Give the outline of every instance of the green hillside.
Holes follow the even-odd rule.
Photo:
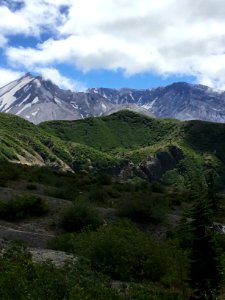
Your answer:
[[[0,159],[30,165],[43,165],[58,169],[78,172],[82,170],[100,171],[105,170],[116,175],[122,172],[123,179],[138,177],[143,177],[149,180],[157,180],[162,177],[163,183],[181,186],[192,187],[200,178],[205,185],[209,171],[214,173],[218,185],[223,185],[225,180],[225,125],[221,124],[198,121],[182,122],[170,119],[155,119],[129,111],[121,111],[106,117],[91,118],[75,121],[55,121],[43,123],[37,126],[19,117],[7,114],[0,114]],[[159,165],[152,166],[153,159],[160,160]]]
[[[78,143],[68,143],[44,131],[40,128],[29,122],[19,117],[13,115],[1,113],[0,116],[0,159],[30,165],[46,165],[56,169],[69,170],[80,168],[85,164],[86,166],[89,161],[89,165],[98,166],[113,166],[118,162],[106,154],[100,152],[85,145],[82,145]]]
[[[217,179],[224,181],[225,145],[225,125],[221,124],[198,121],[182,122],[170,119],[158,119],[152,118],[129,111],[121,111],[106,117],[90,118],[84,120],[72,121],[56,121],[46,122],[39,125],[40,128],[57,137],[64,141],[85,144],[98,150],[132,162],[136,165],[143,164],[148,156],[165,151],[174,146],[179,148],[184,152],[185,159],[180,162],[175,169],[168,171],[163,179],[167,184],[188,185],[193,185],[197,177],[201,176],[206,177],[209,170],[214,172]]]
[[[38,126],[41,128],[65,141],[75,142],[85,144],[99,150],[109,153],[122,153],[137,149],[141,147],[151,146],[161,142],[165,143],[170,141],[171,138],[176,136],[177,132],[179,132],[179,122],[174,120],[161,120],[147,117],[147,116],[129,111],[121,111],[106,117],[86,118],[88,119],[73,121],[55,121],[45,122]]]
[[[0,114],[0,242],[0,265],[2,266],[0,274],[0,299],[41,299],[138,300],[224,299],[218,296],[224,296],[225,244],[224,232],[225,216],[224,188],[225,180],[225,125],[197,121],[183,122],[172,120],[153,119],[130,111],[122,111],[106,117],[67,122],[63,121],[47,122],[36,126],[16,116]],[[196,283],[200,280],[205,284],[196,287]]]

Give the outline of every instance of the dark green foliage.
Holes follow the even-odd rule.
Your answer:
[[[103,205],[103,206],[109,201],[107,201],[109,197],[108,196],[108,192],[107,194],[106,190],[102,189],[98,186],[97,187],[91,190],[89,194],[89,198],[90,202]]]
[[[33,264],[31,257],[26,249],[17,245],[12,245],[0,257],[0,299],[9,300],[29,300],[33,299],[46,300],[107,300],[171,300],[180,300],[179,295],[175,292],[165,289],[161,285],[148,283],[136,284],[124,284],[124,288],[120,288],[120,292],[112,288],[109,278],[92,270],[87,260],[78,260],[74,263],[69,263],[64,266],[56,268],[52,263]]]
[[[85,226],[93,230],[97,229],[97,228],[103,224],[103,220],[100,215],[98,211],[88,203],[84,201],[79,201],[77,202],[76,202],[64,212],[63,217],[62,215],[61,225],[65,230],[69,232],[78,231],[82,230]]]
[[[157,193],[163,193],[165,191],[165,187],[159,182],[154,182],[151,184],[151,188],[152,192]]]
[[[207,184],[207,197],[212,210],[214,213],[218,212],[218,211],[220,207],[219,198],[216,194],[216,175],[214,170],[209,170],[206,178]]]
[[[221,269],[221,265],[219,259],[219,255],[217,251],[215,240],[212,230],[212,213],[209,205],[202,195],[200,196],[198,201],[195,206],[193,210],[192,216],[193,220],[192,224],[193,236],[193,241],[191,249],[191,256],[190,279],[190,284],[198,297],[203,300],[211,300],[215,299],[217,293],[219,288],[222,277]]]
[[[110,185],[112,183],[112,179],[110,175],[106,174],[102,173],[104,174],[100,174],[97,178],[97,183],[99,183],[101,185]]]
[[[42,198],[36,196],[30,195],[31,196],[27,195],[28,196],[20,196],[14,199],[7,201],[1,201],[0,204],[0,219],[12,221],[15,221],[29,217],[39,217],[43,216],[48,212],[49,208],[48,206]]]
[[[167,210],[167,202],[165,196],[160,195],[153,193],[149,190],[145,189],[147,190],[143,192],[130,193],[127,198],[123,199],[121,205],[119,209],[119,215],[125,217],[129,218],[134,221],[139,222],[145,222],[152,221],[154,222],[162,220]]]
[[[224,145],[225,137],[225,128],[224,124],[215,123],[200,121],[190,121],[185,123],[184,131],[185,133],[186,139],[190,146],[197,151],[214,153],[218,158],[225,162],[224,154],[225,150],[225,143]]]
[[[122,153],[132,149],[153,145],[164,139],[167,139],[167,135],[172,131],[177,131],[177,121],[159,120],[128,111],[121,111],[106,117],[98,118],[86,118],[88,119],[69,122],[65,121],[54,121],[42,123],[40,127],[52,134],[57,136],[63,140],[70,141],[87,145],[101,151],[111,153],[115,153],[117,152]]]
[[[223,156],[225,149],[225,139],[221,138],[225,135],[225,126],[221,124],[210,123],[198,121],[182,122],[171,120],[162,120],[151,118],[135,113],[127,111],[121,111],[107,117],[97,118],[90,118],[83,120],[68,122],[70,121],[58,121],[46,122],[40,125],[41,128],[51,134],[56,136],[62,140],[84,144],[106,153],[111,156],[115,155],[123,160],[131,161],[136,165],[144,162],[149,155],[153,155],[158,152],[166,151],[173,145],[177,146],[182,150],[185,155],[185,159],[180,161],[176,169],[167,172],[164,177],[164,183],[191,188],[196,180],[205,180],[206,174],[208,169],[214,167],[218,180],[218,186],[225,182],[225,160]]]
[[[79,262],[63,268],[56,268],[50,264],[34,265],[31,261],[29,255],[14,249],[0,258],[0,286],[5,288],[0,291],[0,299],[62,299],[69,300],[86,299],[167,300],[179,299],[176,293],[170,292],[179,290],[185,295],[187,273],[190,269],[190,285],[195,293],[204,299],[211,299],[215,295],[221,281],[220,262],[221,250],[225,250],[225,243],[222,235],[213,235],[211,214],[207,205],[215,211],[214,221],[220,219],[224,224],[224,197],[215,193],[222,187],[225,181],[224,136],[225,126],[221,124],[211,124],[196,121],[186,122],[167,120],[157,120],[129,112],[120,112],[108,117],[89,119],[71,122],[50,122],[36,126],[14,116],[0,115],[0,162],[0,186],[14,186],[17,181],[20,188],[34,189],[38,187],[37,191],[55,197],[71,200],[71,206],[63,217],[62,224],[66,230],[80,232],[68,233],[55,239],[53,247],[74,253],[76,257],[84,257],[86,262]],[[171,145],[178,146],[186,157],[178,163],[174,169],[166,172],[160,182],[150,184],[139,178],[138,167],[140,163],[144,165],[148,156],[170,149]],[[0,203],[0,216],[10,221],[46,213],[44,202],[33,198],[19,199]],[[110,287],[109,280],[98,271],[113,279],[140,282],[125,293],[119,294]],[[46,165],[55,168],[21,166],[7,163],[7,159],[18,161],[18,155],[27,159],[41,156]],[[128,222],[115,222],[121,215],[145,224],[138,224],[147,235]],[[177,226],[183,211],[199,201],[193,214],[185,215],[179,227]],[[149,237],[151,229],[155,235],[167,239],[162,241],[156,241]],[[73,168],[76,174],[58,171],[66,168],[65,164]],[[106,222],[102,227],[103,221],[97,211],[103,212]],[[117,182],[119,174],[125,174],[121,181]],[[199,186],[206,201],[199,196]],[[168,210],[165,221],[159,222]],[[93,208],[87,201],[100,208]],[[170,231],[166,235],[167,225]],[[127,168],[129,162],[134,162]]]
[[[57,169],[64,169],[70,167],[77,173],[86,170],[93,172],[100,171],[106,174],[118,174],[125,165],[130,161],[137,165],[145,162],[147,157],[163,151],[166,152],[172,146],[180,147],[186,158],[180,161],[175,169],[167,172],[163,178],[165,183],[191,188],[197,177],[205,180],[207,170],[214,168],[217,178],[217,185],[221,186],[225,180],[225,160],[223,156],[225,149],[224,139],[225,125],[197,121],[183,122],[150,118],[139,114],[127,111],[122,111],[109,116],[98,118],[92,118],[76,121],[58,121],[46,122],[38,126],[32,124],[18,117],[4,114],[0,115],[0,161],[10,160],[19,161],[21,156],[29,163],[36,160],[38,156],[42,158],[46,165],[53,166]],[[20,127],[20,133],[17,132]]]
[[[39,127],[19,117],[2,113],[0,115],[0,161],[12,160],[16,162],[25,161],[29,164],[33,162],[35,164],[42,164],[44,160],[45,166],[54,166],[54,168],[59,170],[71,167],[77,172],[77,167],[79,170],[88,169],[91,167],[102,170],[103,169],[113,168],[118,165],[119,165],[121,160],[112,157],[95,149],[91,148],[86,145],[75,144],[66,142],[44,131]]]
[[[146,285],[138,286],[132,285],[134,286],[131,286],[127,300],[180,300],[182,299],[179,294],[175,292],[171,292],[161,288],[154,285]]]
[[[36,190],[37,188],[38,187],[34,184],[29,184],[25,187],[29,190]]]
[[[191,224],[186,217],[183,217],[180,222],[179,226],[176,232],[177,238],[178,236],[179,246],[184,250],[190,250],[192,246],[194,237],[193,235],[193,231],[191,225]]]
[[[65,235],[57,238],[52,242],[52,246],[57,249],[64,250],[85,256],[90,259],[92,267],[96,270],[108,275],[115,279],[124,280],[139,280],[146,279],[154,281],[158,281],[171,275],[170,267],[173,266],[173,276],[176,277],[176,263],[173,259],[170,246],[165,244],[153,241],[138,229],[131,222],[123,222],[121,223],[102,227],[95,232],[84,232],[80,234]]]
[[[79,300],[103,300],[107,299],[112,300],[118,300],[122,299],[115,290],[111,288],[108,279],[102,275],[92,271],[89,266],[85,261],[78,261],[75,263],[71,263],[61,268],[57,268],[50,263],[36,264],[32,263],[30,254],[25,249],[15,245],[15,246],[9,248],[0,257],[0,299],[9,300],[28,300],[32,299],[49,300]]]

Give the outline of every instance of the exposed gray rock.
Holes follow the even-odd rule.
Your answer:
[[[11,83],[0,89],[0,111],[13,114],[24,117],[26,119],[36,124],[48,120],[68,120],[81,119],[85,117],[101,115],[106,111],[111,109],[113,105],[110,101],[97,94],[79,92],[79,93],[63,90],[56,86],[50,80],[46,81],[39,77],[34,77],[30,74],[26,74],[25,76]]]
[[[72,255],[70,255],[64,252],[48,249],[32,248],[30,248],[28,249],[32,256],[32,260],[37,263],[47,262],[51,262],[52,263],[57,267],[62,267],[65,263],[66,262],[72,262],[76,261],[76,258]]]
[[[164,118],[174,118],[182,120],[191,120],[195,119],[218,122],[225,122],[225,91],[216,91],[206,86],[189,84],[184,82],[178,82],[180,83],[175,83],[168,86],[151,89],[140,90],[130,89],[111,89],[101,88],[88,90],[97,93],[109,100],[116,105],[120,105],[135,104],[144,108],[152,113],[155,117]]]
[[[171,146],[168,150],[169,151],[163,151],[159,152],[154,156],[149,156],[144,162],[140,164],[138,169],[137,170],[138,174],[140,172],[144,174],[150,182],[151,181],[152,181],[160,179],[165,172],[166,174],[166,171],[174,169],[179,161],[183,159],[184,159],[184,155],[181,149],[175,146]]]
[[[176,146],[169,146],[168,150],[164,150],[160,151],[154,155],[148,156],[142,163],[138,165],[134,165],[133,163],[129,163],[120,170],[119,177],[123,179],[133,178],[135,175],[146,179],[151,182],[159,179],[168,171],[174,169],[179,162],[185,157],[181,149]]]
[[[63,90],[54,84],[49,80],[44,80],[40,76],[34,77],[29,73],[16,81],[12,82],[0,89],[0,111],[10,113],[21,116],[30,121],[36,124],[48,120],[72,120],[95,116],[107,115],[122,109],[127,109],[153,116],[161,118],[174,118],[182,120],[188,120],[195,119],[219,122],[225,122],[225,92],[216,91],[202,85],[194,85],[186,83],[175,83],[169,86],[152,89],[145,89],[141,90],[131,89],[120,89],[98,88],[90,89],[84,92],[73,92],[69,90]]]

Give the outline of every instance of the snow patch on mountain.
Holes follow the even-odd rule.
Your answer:
[[[18,106],[20,106],[24,103],[30,98],[31,94],[28,94],[24,99],[23,101],[18,104]]]
[[[175,83],[165,87],[138,90],[126,88],[120,89],[98,88],[90,89],[84,92],[74,92],[61,89],[49,80],[44,80],[39,76],[34,78],[31,74],[27,74],[18,80],[12,82],[0,89],[0,111],[14,114],[25,118],[36,124],[48,120],[72,120],[85,118],[91,116],[97,116],[106,115],[122,109],[127,109],[132,110],[152,116],[163,118],[175,118],[183,120],[187,120],[196,119],[219,122],[225,122],[225,92],[221,91],[215,91],[203,85],[194,85],[183,82]]]
[[[39,102],[39,98],[37,97],[36,96],[32,102],[32,104],[38,103]]]

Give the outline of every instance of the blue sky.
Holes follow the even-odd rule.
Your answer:
[[[184,81],[192,83],[195,81],[195,78],[190,76],[170,76],[166,78],[155,74],[150,73],[142,73],[134,75],[126,76],[122,70],[113,71],[101,69],[87,72],[87,73],[82,72],[82,71],[68,65],[58,65],[57,68],[64,77],[73,78],[84,84],[87,88],[96,87],[124,88],[122,87],[142,89],[168,85],[176,81]]]
[[[90,87],[104,87],[119,88],[123,87],[138,88],[148,88],[167,85],[177,81],[183,81],[204,84],[216,89],[225,89],[224,79],[225,75],[225,7],[222,0],[197,0],[192,3],[188,0],[182,0],[178,2],[174,0],[85,0],[0,0],[0,86],[21,76],[27,72],[39,74],[66,89],[81,90]]]

